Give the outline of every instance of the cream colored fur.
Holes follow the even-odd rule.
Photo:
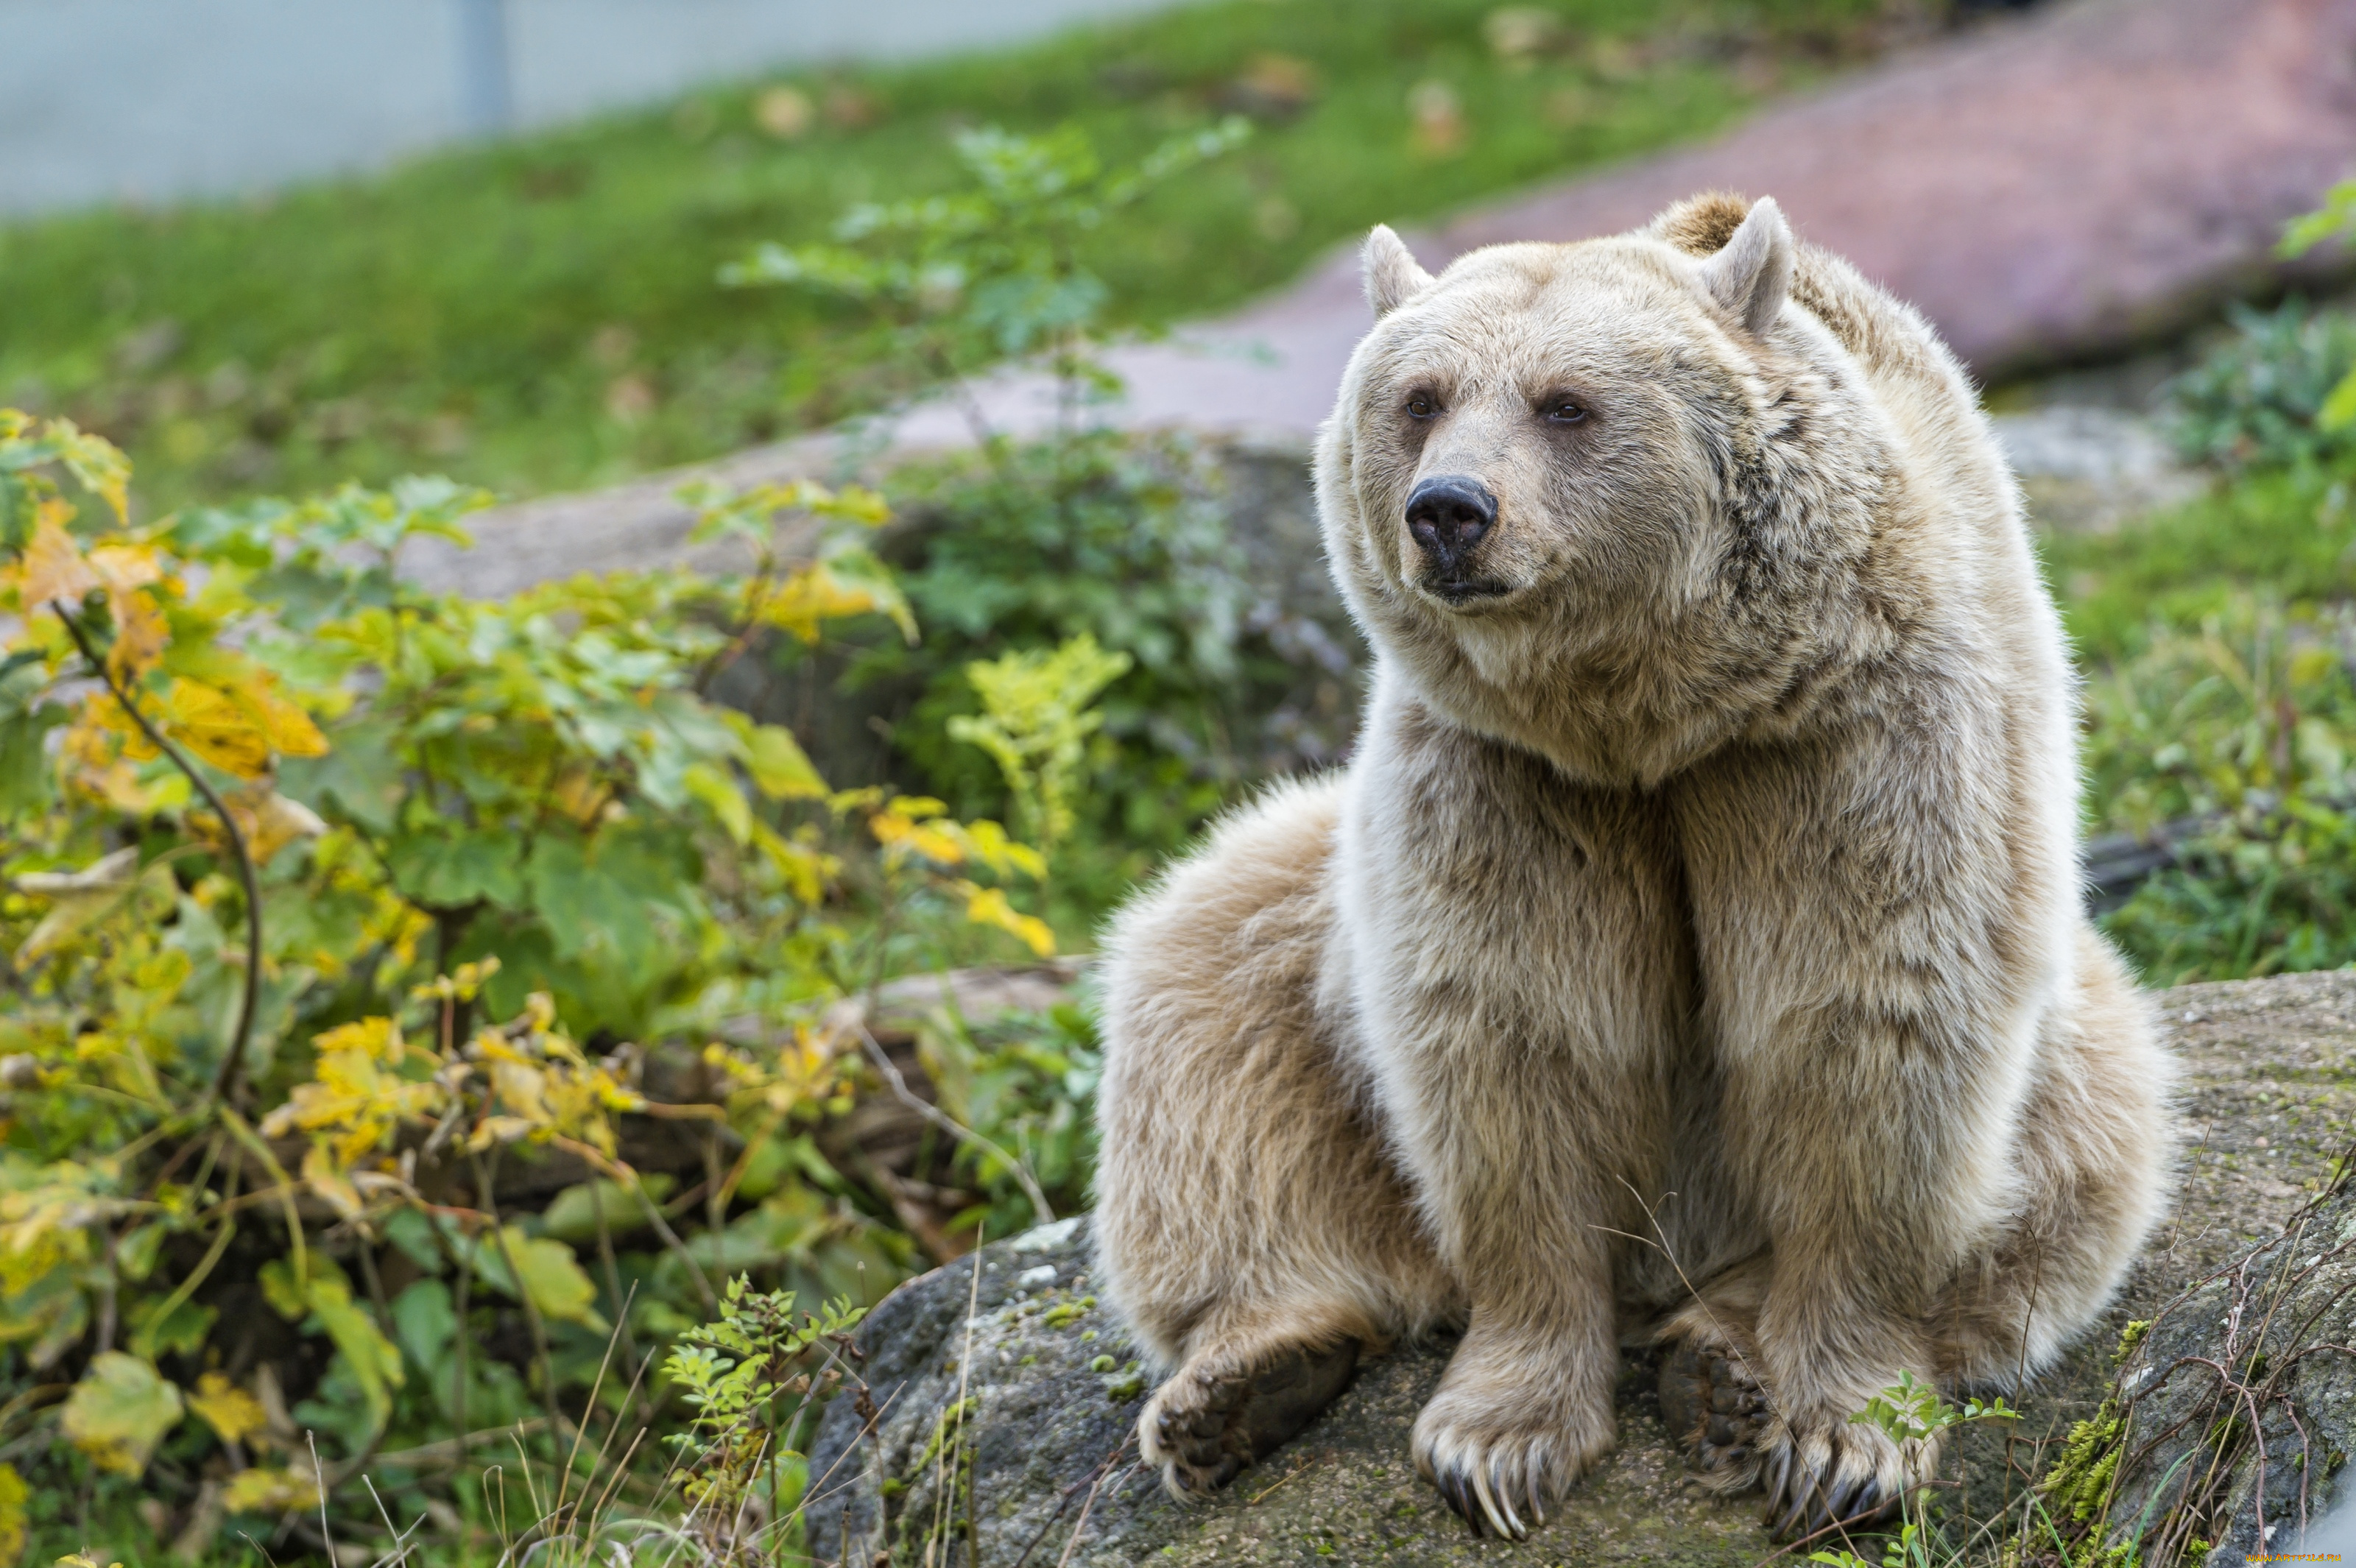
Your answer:
[[[1333,571],[1376,655],[1363,738],[1341,776],[1270,791],[1123,912],[1109,934],[1098,1247],[1108,1296],[1171,1378],[1141,1423],[1145,1450],[1181,1491],[1200,1487],[1166,1435],[1222,1417],[1191,1392],[1290,1350],[1462,1326],[1464,1338],[1414,1434],[1415,1459],[1462,1507],[1545,1503],[1609,1449],[1622,1334],[1690,1335],[1743,1356],[1772,1403],[1759,1454],[1779,1503],[1815,1491],[1885,1501],[1933,1462],[1847,1418],[1905,1371],[1951,1385],[2004,1383],[2047,1362],[2102,1307],[2156,1216],[2170,1155],[2169,1065],[2119,961],[2080,914],[2073,679],[2008,475],[1966,379],[1924,321],[1835,258],[1794,242],[1774,206],[1711,197],[1612,240],[1477,251],[1433,280],[1381,229],[1365,262],[1378,324],[1357,348],[1317,456],[1318,492]],[[1480,593],[1451,598],[1404,517],[1417,484],[1446,475],[1486,487],[1497,517],[1469,554]]]

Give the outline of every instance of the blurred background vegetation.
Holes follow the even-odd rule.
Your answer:
[[[1413,221],[1541,176],[1707,133],[1762,98],[1872,54],[1891,27],[1879,0],[1578,0],[1540,12],[1579,48],[1501,50],[1486,33],[1491,0],[1367,0],[1346,7],[1223,0],[990,56],[892,69],[805,74],[695,94],[658,109],[426,159],[387,176],[204,207],[91,212],[0,228],[0,400],[69,414],[126,445],[153,506],[434,471],[509,494],[584,485],[826,424],[911,389],[913,377],[857,311],[810,294],[734,295],[712,286],[717,271],[758,242],[819,240],[846,208],[947,189],[957,176],[954,133],[989,125],[1023,133],[1076,125],[1115,162],[1237,113],[1258,126],[1248,150],[1162,189],[1083,246],[1107,287],[1109,324],[1149,328],[1248,298],[1374,221]]]
[[[806,486],[697,494],[701,537],[742,541],[744,571],[583,578],[493,603],[417,588],[391,570],[405,540],[461,533],[488,496],[586,486],[820,427],[1012,352],[1098,387],[1097,344],[1245,299],[1358,230],[1704,132],[1920,30],[1922,15],[1873,0],[1576,0],[1543,10],[1449,0],[1331,7],[1229,0],[981,59],[768,78],[636,113],[241,203],[82,213],[0,227],[0,404],[30,411],[0,436],[0,1559],[101,1541],[124,1561],[327,1561],[329,1538],[395,1552],[361,1477],[439,1561],[497,1562],[532,1526],[584,1552],[629,1530],[704,1562],[791,1561],[807,1415],[850,1371],[839,1336],[900,1277],[1087,1200],[1097,1044],[1075,965],[1098,919],[1218,809],[1265,780],[1347,754],[1358,653],[1348,624],[1270,565],[1251,464],[1179,433],[1000,441],[894,475],[883,496]],[[2348,396],[2356,324],[2335,305],[2263,301],[2166,350],[2157,409],[2198,494],[2115,527],[2039,534],[2085,670],[2088,832],[2166,854],[2103,918],[2155,986],[2356,960],[2356,637]],[[563,1501],[501,1499],[491,1445],[563,1480]],[[642,1422],[682,1445],[623,1453]],[[958,304],[926,295],[953,264]]]

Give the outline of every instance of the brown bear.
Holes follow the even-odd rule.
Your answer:
[[[1098,1244],[1108,1296],[1169,1374],[1141,1416],[1141,1448],[1182,1496],[1213,1488],[1302,1424],[1394,1337],[1456,1328],[1463,1337],[1412,1438],[1417,1466],[1476,1528],[1518,1537],[1611,1445],[1621,1344],[1661,1344],[1665,1409],[1717,1485],[1766,1485],[1771,1520],[1788,1534],[1879,1516],[1931,1471],[1936,1454],[1848,1419],[1904,1373],[1944,1386],[2005,1387],[2041,1367],[2102,1308],[2156,1218],[2171,1157],[2170,1065],[2128,974],[2081,912],[2074,679],[2010,477],[1964,373],[1922,317],[1793,235],[1774,203],[1707,196],[1613,239],[1482,249],[1431,278],[1385,228],[1364,249],[1376,325],[1356,349],[1316,460],[1330,565],[1376,656],[1362,738],[1345,772],[1269,791],[1120,914],[1108,940]]]

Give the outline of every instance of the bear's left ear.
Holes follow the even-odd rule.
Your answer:
[[[1755,203],[1722,249],[1703,261],[1700,278],[1710,295],[1735,315],[1753,336],[1764,334],[1786,299],[1794,267],[1794,242],[1787,222],[1772,197],[1763,197]]]
[[[1371,230],[1362,249],[1362,272],[1366,299],[1377,316],[1387,315],[1433,281],[1395,232],[1387,226],[1378,224]]]

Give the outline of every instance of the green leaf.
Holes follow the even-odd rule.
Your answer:
[[[2346,235],[2356,229],[2356,179],[2339,184],[2329,190],[2321,208],[2290,221],[2277,248],[2277,254],[2286,257],[2296,257],[2332,238]]]
[[[578,957],[601,937],[616,947],[637,950],[651,941],[651,933],[642,911],[626,891],[594,867],[578,844],[563,838],[544,836],[534,848],[529,866],[529,890],[532,908],[546,925],[560,958]]]
[[[19,891],[50,901],[49,910],[17,948],[16,962],[21,966],[69,942],[75,934],[120,909],[129,899],[140,878],[138,848],[117,849],[77,871],[27,873],[16,878]]]
[[[608,830],[599,836],[593,859],[575,840],[543,835],[531,856],[528,878],[531,908],[546,924],[559,959],[572,959],[592,953],[635,974],[670,961],[661,950],[654,920],[659,909],[687,917],[693,910],[693,862],[643,834],[620,834]]]
[[[329,816],[338,816],[380,837],[393,831],[397,810],[406,788],[403,771],[394,748],[398,727],[389,720],[369,720],[335,728],[330,734],[331,749],[320,757],[282,759],[277,774],[278,791]]]
[[[218,1308],[190,1301],[182,1302],[167,1316],[158,1317],[156,1310],[168,1297],[158,1296],[148,1301],[132,1314],[128,1323],[134,1332],[127,1343],[142,1356],[151,1357],[164,1353],[191,1354],[200,1349],[218,1317]]]
[[[827,785],[790,731],[779,726],[754,723],[748,717],[731,711],[728,716],[744,746],[744,763],[755,783],[763,794],[774,799],[822,799],[830,793]]]
[[[2351,369],[2334,388],[2319,411],[2316,421],[2319,428],[2328,432],[2340,431],[2356,424],[2356,369]]]
[[[66,721],[69,711],[61,705],[49,705],[0,714],[0,817],[13,818],[33,815],[48,803],[52,769],[44,741],[46,731]]]
[[[710,763],[698,762],[688,766],[681,776],[687,793],[708,806],[732,840],[740,846],[749,841],[753,822],[750,807],[741,789],[724,772]]]
[[[875,608],[892,621],[907,645],[914,646],[921,641],[920,631],[913,611],[892,569],[862,546],[845,545],[830,549],[825,558],[826,566],[840,581],[865,591],[874,601]]]
[[[354,1303],[349,1285],[340,1279],[314,1275],[307,1296],[314,1317],[336,1347],[360,1386],[374,1424],[380,1428],[391,1411],[391,1388],[401,1386],[404,1380],[401,1350],[381,1333],[369,1313]]]
[[[610,1237],[618,1238],[634,1233],[648,1224],[643,1206],[626,1185],[603,1179],[563,1189],[541,1214],[541,1234],[567,1243],[587,1244],[597,1236],[597,1206],[602,1203],[606,1231]],[[648,1195],[659,1203],[677,1183],[668,1173],[655,1172],[643,1175],[640,1182]]]
[[[409,1360],[431,1377],[437,1374],[455,1346],[458,1326],[450,1289],[442,1280],[423,1278],[410,1285],[391,1302],[391,1315],[399,1340]]]
[[[525,1293],[544,1319],[579,1323],[601,1333],[608,1327],[594,1307],[597,1291],[568,1246],[558,1241],[529,1236],[519,1225],[506,1225],[496,1238],[485,1238],[475,1253],[475,1266],[485,1282],[509,1296],[523,1300]],[[509,1257],[513,1258],[515,1274],[509,1273]],[[521,1289],[517,1285],[516,1275],[521,1275]]]
[[[295,1275],[292,1256],[282,1256],[263,1264],[256,1275],[265,1300],[281,1317],[297,1322],[310,1310],[310,1285]],[[306,1250],[309,1282],[327,1279],[341,1286],[348,1297],[348,1281],[338,1264],[316,1250]]]
[[[123,1351],[109,1351],[95,1357],[66,1401],[61,1424],[66,1435],[101,1468],[133,1477],[142,1476],[160,1439],[183,1417],[180,1391],[159,1374],[153,1365]]]
[[[504,908],[520,907],[524,897],[523,847],[520,837],[511,830],[497,828],[485,831],[421,834],[399,838],[387,852],[387,862],[405,893],[426,908],[461,908],[480,901]]]

